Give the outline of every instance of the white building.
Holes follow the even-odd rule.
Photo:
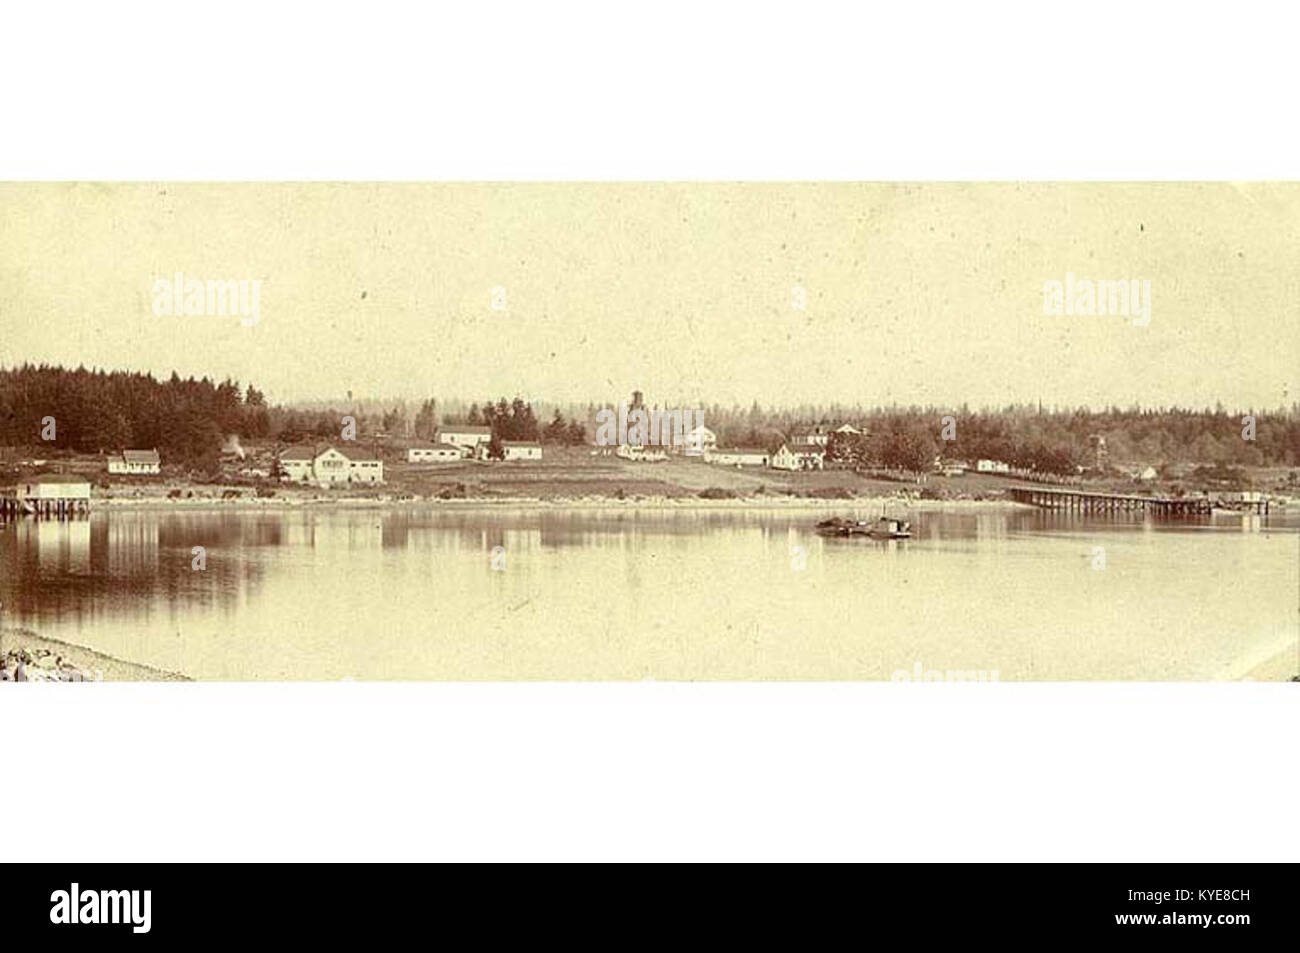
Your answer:
[[[465,447],[473,451],[481,445],[486,445],[492,438],[491,428],[487,426],[465,425],[449,425],[442,428],[438,435],[439,442]]]
[[[355,484],[383,484],[383,461],[357,451],[343,452],[330,446],[320,450],[303,446],[290,448],[281,454],[280,461],[284,481],[313,484],[325,487],[329,486]]]
[[[469,449],[463,446],[449,443],[444,443],[431,446],[409,447],[407,453],[407,458],[409,463],[420,463],[425,462],[434,463],[457,462],[463,459],[470,453]]]
[[[124,450],[119,454],[115,454],[108,459],[108,470],[109,474],[132,475],[156,475],[160,473],[160,458],[157,450]]]
[[[328,447],[317,454],[313,460],[312,469],[313,481],[322,486],[330,486],[349,483],[351,469],[351,461],[348,456],[332,447]]]
[[[835,428],[834,432],[849,435],[860,435],[863,433],[857,428],[847,423]]]
[[[661,462],[667,460],[667,454],[664,449],[656,447],[649,448],[640,445],[620,444],[615,451],[615,455],[625,460],[640,462]]]
[[[366,484],[384,484],[383,461],[375,457],[352,450],[348,452],[336,451],[345,457],[348,461],[348,482]]]
[[[767,466],[771,456],[767,451],[757,448],[727,448],[713,450],[705,452],[704,459],[706,463],[717,465],[742,467],[747,466]]]
[[[89,481],[77,477],[58,475],[44,475],[28,478],[16,485],[16,495],[18,500],[89,500],[91,496],[91,485]]]
[[[311,446],[295,446],[287,449],[280,454],[279,459],[283,480],[294,483],[311,482],[316,451]]]
[[[772,468],[793,471],[824,468],[825,453],[820,448],[806,447],[793,447],[787,442],[783,442],[776,452],[772,455],[770,463]]]
[[[705,454],[717,448],[717,438],[715,433],[701,423],[687,433],[682,446],[686,453],[693,455]]]
[[[792,448],[810,447],[825,448],[829,442],[829,432],[823,427],[819,425],[804,431],[797,431],[792,433],[789,442]]]
[[[542,457],[542,448],[539,443],[528,441],[502,441],[503,459],[507,461],[516,460],[535,460],[540,461]]]
[[[1010,472],[1010,464],[1001,461],[986,459],[980,459],[977,463],[977,472],[984,473],[1001,473],[1005,474]]]

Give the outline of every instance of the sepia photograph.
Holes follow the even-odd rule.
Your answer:
[[[5,679],[388,680],[1284,680],[1299,677],[1300,343],[1291,313],[1300,245],[1300,187],[1280,183],[611,183],[445,184],[10,183],[1,187],[0,493]]]
[[[1300,667],[1300,186],[1294,102],[1296,11],[1248,0],[1224,11],[1127,2],[708,3],[481,0],[473,4],[64,3],[6,10],[0,133],[0,902],[0,935],[15,948],[125,942],[390,946],[449,907],[464,919],[499,903],[431,887],[432,864],[871,864],[854,911],[938,943],[1209,939],[1233,950],[1293,937]],[[763,925],[809,919],[798,894]],[[513,903],[519,922],[546,898]]]

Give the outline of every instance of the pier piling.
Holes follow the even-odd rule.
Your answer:
[[[1009,490],[1011,500],[1043,508],[1060,509],[1080,513],[1125,512],[1142,511],[1163,517],[1174,517],[1208,515],[1212,512],[1213,502],[1207,497],[1183,498],[1152,497],[1136,495],[1027,487],[1014,487]],[[1244,508],[1263,514],[1268,514],[1268,500],[1244,502]]]

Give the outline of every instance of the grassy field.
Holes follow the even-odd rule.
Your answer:
[[[638,462],[592,453],[590,448],[546,448],[543,462],[466,461],[446,464],[409,464],[399,447],[379,451],[384,458],[386,483],[382,486],[327,491],[239,477],[239,468],[250,464],[269,470],[271,447],[253,446],[248,461],[229,461],[215,479],[195,479],[178,467],[165,466],[161,477],[108,478],[102,458],[59,454],[39,465],[8,463],[0,474],[0,486],[10,485],[30,473],[56,471],[83,475],[96,485],[95,497],[206,500],[250,496],[289,499],[368,497],[493,499],[498,498],[574,499],[596,497],[635,498],[666,498],[697,497],[708,490],[719,496],[878,497],[903,493],[937,499],[994,500],[1003,498],[1008,487],[1025,483],[1021,477],[970,472],[955,477],[929,473],[920,478],[861,473],[845,470],[790,472],[757,467],[738,468],[707,464],[698,458],[674,456],[663,462]],[[1138,483],[1122,477],[1071,484],[1091,491],[1169,495],[1198,492],[1200,488],[1175,482]],[[1271,489],[1282,486],[1289,473],[1259,470],[1251,474],[1252,484]]]
[[[989,475],[958,477],[928,476],[924,482],[878,478],[843,470],[792,472],[756,467],[737,468],[707,464],[697,458],[676,457],[657,463],[627,461],[612,457],[595,457],[583,450],[548,451],[548,459],[538,463],[473,462],[443,465],[386,464],[385,473],[390,490],[427,496],[461,485],[469,496],[521,496],[551,498],[618,495],[675,497],[693,496],[710,489],[728,491],[740,496],[768,495],[787,496],[877,496],[926,490],[955,498],[997,498],[1009,484],[1008,478]]]

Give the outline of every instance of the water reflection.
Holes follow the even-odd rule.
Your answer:
[[[890,542],[821,538],[811,531],[819,513],[778,510],[412,509],[395,511],[185,512],[106,511],[76,521],[22,520],[0,527],[0,596],[6,625],[21,625],[135,661],[211,678],[885,678],[920,661],[927,667],[1000,670],[1002,678],[1214,678],[1259,663],[1295,639],[1296,537],[1300,515],[1236,516],[1158,522],[1138,514],[1083,515],[1015,508],[912,514],[914,538]],[[196,545],[206,550],[206,570],[191,568]],[[1105,548],[1105,571],[1095,571],[1097,547]],[[844,514],[874,518],[878,507]]]

